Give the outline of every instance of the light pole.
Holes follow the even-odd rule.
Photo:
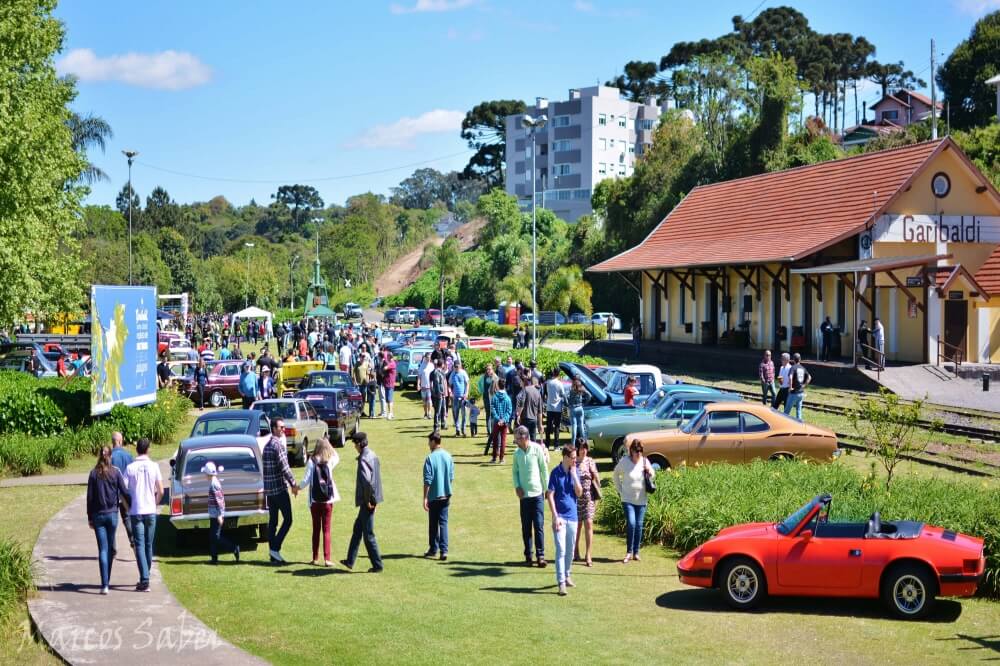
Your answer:
[[[294,271],[296,262],[300,259],[300,254],[295,254],[291,260],[290,273],[290,309],[294,311]]]
[[[537,240],[536,217],[536,170],[535,166],[536,152],[536,132],[545,126],[548,117],[544,114],[534,117],[526,114],[521,117],[521,126],[528,131],[531,138],[532,157],[531,174],[532,206],[532,297],[532,361],[536,361],[537,331],[538,312],[537,301]]]
[[[134,159],[139,153],[137,151],[123,150],[122,153],[127,157],[128,171],[128,265],[129,285],[133,285],[133,262],[132,239],[132,210],[133,192],[131,184],[131,170]]]
[[[245,242],[244,245],[248,249],[247,256],[246,289],[245,307],[249,307],[250,273],[250,249],[254,248],[256,244],[249,242]]]

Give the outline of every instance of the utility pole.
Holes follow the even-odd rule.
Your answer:
[[[932,120],[931,127],[931,137],[933,141],[938,138],[937,120],[936,105],[936,94],[935,77],[936,73],[935,62],[935,42],[932,37],[931,42],[930,64],[931,74],[930,76],[931,80],[931,116]]]
[[[133,285],[133,266],[132,233],[132,203],[134,194],[132,189],[131,178],[131,170],[134,158],[138,155],[138,151],[122,150],[123,154],[127,157],[128,169],[128,265],[129,285]]]

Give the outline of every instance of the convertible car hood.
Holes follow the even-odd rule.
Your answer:
[[[737,525],[722,529],[715,537],[738,538],[762,537],[774,532],[774,527],[772,523],[750,523],[746,524]]]
[[[609,410],[601,414],[593,414],[593,409],[586,414],[586,421],[589,429],[603,428],[619,424],[634,424],[637,428],[656,427],[656,420],[651,411],[627,408],[616,410]],[[599,410],[604,412],[604,407]]]
[[[603,381],[595,375],[588,369],[578,364],[563,361],[559,363],[559,368],[571,378],[579,377],[583,386],[598,403],[609,405],[612,400],[605,390],[605,385]]]

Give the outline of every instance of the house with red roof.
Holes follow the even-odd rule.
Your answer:
[[[885,355],[889,360],[921,363],[961,357],[963,361],[1000,362],[1000,193],[950,138],[693,188],[640,244],[587,269],[593,273],[618,273],[638,292],[644,338],[706,344],[730,343],[780,351],[815,351],[820,342],[819,326],[828,315],[839,332],[841,357],[872,356],[873,351],[859,348],[855,331],[879,317],[885,328]]]
[[[870,107],[875,115],[875,123],[889,122],[900,127],[905,127],[913,123],[922,121],[930,117],[932,105],[931,100],[923,94],[910,90],[903,89],[891,92]],[[939,118],[944,107],[941,102],[936,103]]]

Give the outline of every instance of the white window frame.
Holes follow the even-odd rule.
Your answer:
[[[598,162],[598,175],[605,176],[607,175],[607,163],[603,162]]]
[[[599,113],[601,114],[598,114],[598,125],[601,126],[606,126],[607,124],[607,115],[603,113]]]
[[[619,117],[618,122],[618,126],[621,128],[626,128],[627,124],[627,118],[623,115]]]

